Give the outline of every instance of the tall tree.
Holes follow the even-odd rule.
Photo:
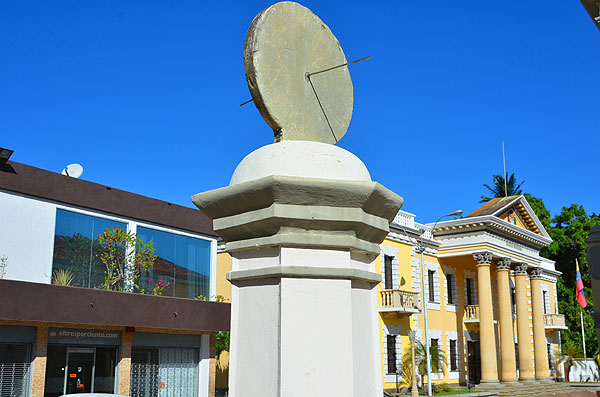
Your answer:
[[[556,270],[561,271],[562,275],[557,278],[557,289],[559,312],[565,315],[565,319],[568,329],[561,331],[562,341],[582,348],[582,342],[580,320],[580,307],[575,298],[575,264],[577,258],[585,288],[584,292],[588,303],[587,307],[583,309],[586,346],[588,357],[597,349],[597,341],[593,317],[593,300],[586,255],[587,245],[584,240],[588,237],[591,229],[595,224],[600,223],[600,217],[594,214],[588,215],[582,206],[573,203],[570,207],[563,207],[560,213],[551,218],[542,200],[526,193],[525,197],[553,240],[553,242],[541,251],[541,255],[556,262]]]
[[[501,197],[516,195],[522,194],[521,186],[524,184],[524,180],[517,184],[517,182],[513,172],[506,181],[506,195],[505,192],[505,179],[503,175],[494,175],[492,187],[487,184],[482,185],[486,188],[492,193],[492,197],[482,196],[480,202],[487,202],[494,198]]]

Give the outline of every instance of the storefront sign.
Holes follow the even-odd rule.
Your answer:
[[[121,344],[121,331],[103,330],[81,329],[59,328],[49,328],[48,344],[73,344],[96,345],[109,345],[113,346]]]

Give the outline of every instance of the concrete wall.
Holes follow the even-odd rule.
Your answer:
[[[56,210],[56,204],[0,190],[0,257],[6,257],[8,261],[5,278],[14,280],[50,283],[52,268],[52,259],[54,243],[54,234]]]
[[[588,381],[592,382],[596,382],[600,380],[600,375],[598,367],[596,363],[591,358],[585,361],[581,360],[576,362],[576,364],[571,367],[569,373],[569,380],[572,382],[584,382]]]

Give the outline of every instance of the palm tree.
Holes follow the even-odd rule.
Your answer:
[[[557,370],[559,368],[561,363],[564,363],[565,375],[564,373],[565,382],[569,382],[569,374],[570,368],[574,365],[578,365],[581,363],[575,359],[583,358],[583,352],[582,347],[573,343],[565,343],[561,345],[562,351],[556,351],[555,358]]]
[[[501,175],[493,175],[493,187],[491,187],[487,184],[482,185],[486,188],[492,193],[492,197],[482,196],[480,202],[487,202],[494,198],[517,195],[522,194],[521,186],[523,185],[524,181],[521,181],[517,186],[517,182],[513,172],[508,178],[506,182],[506,195],[505,192],[505,178]]]
[[[444,372],[444,365],[447,361],[447,357],[443,350],[440,346],[431,344],[429,349],[430,355],[431,373]],[[426,355],[426,349],[424,345],[421,341],[415,340],[415,364],[421,377],[421,383],[423,386],[423,380],[426,375],[427,370]],[[403,353],[401,371],[404,381],[410,384],[412,377],[412,349],[409,348]]]

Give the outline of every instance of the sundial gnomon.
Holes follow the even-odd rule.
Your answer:
[[[280,2],[265,9],[254,18],[247,35],[244,54],[246,77],[253,101],[268,125],[274,130],[276,142],[282,140],[308,140],[335,144],[344,136],[351,120],[353,105],[353,88],[347,65],[371,58],[367,57],[348,63],[338,41],[329,28],[310,10],[295,2]]]

